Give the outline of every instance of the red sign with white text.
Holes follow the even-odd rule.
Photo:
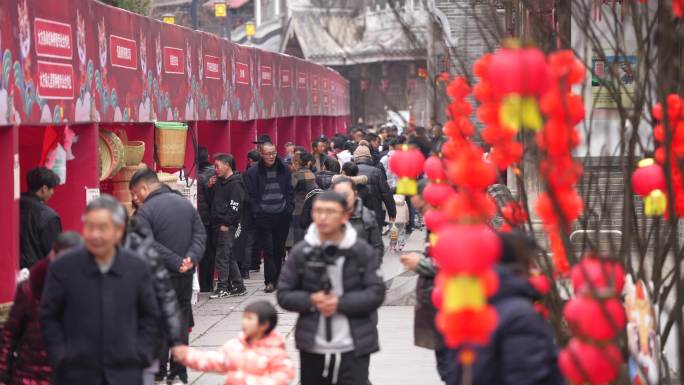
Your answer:
[[[44,99],[73,99],[74,95],[74,83],[75,85],[73,65],[69,64],[55,63],[42,61],[38,61],[38,66],[37,92],[40,97]]]
[[[326,91],[328,90],[328,86],[329,84],[327,79],[323,79],[322,84],[323,82],[323,90]]]
[[[290,70],[281,70],[280,73],[280,87],[283,88],[289,88],[291,84]]]
[[[312,78],[312,90],[318,90],[318,77],[317,75],[313,75]]]
[[[317,106],[319,102],[319,94],[316,92],[312,92],[312,105],[313,103],[314,107],[318,107]]]
[[[250,83],[250,72],[249,65],[245,63],[240,62],[236,62],[236,82],[239,84],[249,85]]]
[[[324,107],[327,107],[329,103],[329,98],[327,94],[324,94],[323,97],[323,103]]]
[[[185,74],[185,53],[183,49],[172,47],[167,47],[165,46],[163,50],[164,64],[164,69],[165,73],[174,74]]]
[[[304,72],[299,72],[298,75],[298,88],[301,89],[305,89],[307,86],[307,80],[306,73]]]
[[[111,65],[115,67],[137,70],[138,56],[137,43],[133,40],[114,35],[110,35],[110,47]]]
[[[214,79],[219,80],[221,79],[221,59],[218,57],[210,55],[205,55],[205,69],[206,77],[210,79]]]
[[[35,43],[35,47],[36,55],[53,58],[67,59],[71,60],[73,56],[73,48],[71,30],[71,25],[39,18],[34,19]]]
[[[270,66],[262,65],[261,68],[261,85],[264,86],[271,86],[273,82],[273,78],[272,67]]]

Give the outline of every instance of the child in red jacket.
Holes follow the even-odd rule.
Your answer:
[[[173,349],[173,353],[176,359],[188,367],[199,371],[221,373],[225,375],[225,384],[236,385],[287,385],[293,380],[295,375],[292,361],[288,357],[285,347],[284,337],[274,330],[277,323],[277,312],[273,305],[265,301],[258,301],[248,305],[245,309],[242,321],[242,331],[237,338],[231,339],[219,351],[201,351],[185,346],[178,346]]]

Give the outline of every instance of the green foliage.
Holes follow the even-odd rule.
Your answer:
[[[107,4],[114,6],[131,11],[137,13],[145,15],[148,13],[149,6],[150,4],[150,0],[100,0]]]

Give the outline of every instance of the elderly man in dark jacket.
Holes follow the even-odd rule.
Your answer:
[[[150,229],[155,239],[155,247],[168,270],[171,276],[171,282],[181,308],[182,320],[183,342],[187,344],[189,336],[189,328],[194,325],[191,305],[193,272],[195,267],[204,255],[206,236],[205,228],[197,211],[188,200],[179,193],[160,183],[154,171],[147,169],[136,171],[129,184],[134,199],[139,206],[136,217],[141,227]],[[178,362],[172,361],[169,376],[170,381],[177,375],[182,380],[187,381],[187,369]],[[160,370],[158,380],[166,375],[166,365],[169,356],[168,349],[163,347],[160,357]]]
[[[137,254],[117,246],[123,237],[126,217],[125,209],[112,196],[103,196],[88,204],[84,217],[84,236],[85,246],[69,251],[51,263],[41,302],[40,314],[43,325],[43,333],[54,372],[53,383],[57,385],[142,385],[142,372],[153,360],[159,337],[159,312],[151,274],[145,262]]]
[[[304,240],[293,248],[283,271],[277,296],[279,305],[285,309],[299,313],[295,333],[296,346],[301,352],[301,385],[337,384],[342,385],[366,385],[371,354],[379,350],[377,323],[377,309],[384,300],[385,288],[379,266],[379,260],[373,248],[361,239],[348,221],[348,211],[346,198],[332,191],[326,191],[317,196],[312,210],[315,226],[311,226]]]
[[[358,175],[364,175],[368,177],[368,193],[367,198],[363,201],[365,205],[374,212],[379,227],[382,228],[385,224],[385,212],[383,209],[383,202],[387,210],[387,215],[392,223],[396,217],[396,205],[384,171],[373,164],[372,157],[368,143],[363,140],[354,152],[354,160],[358,167]]]
[[[502,234],[503,251],[497,271],[499,278],[499,290],[489,301],[496,309],[498,316],[498,323],[488,345],[476,348],[477,358],[473,366],[471,376],[473,385],[560,385],[566,384],[557,365],[558,356],[557,349],[550,325],[533,309],[533,302],[540,299],[540,295],[529,282],[526,276],[529,269],[529,262],[536,249],[530,239],[520,234]],[[463,380],[464,370],[457,360],[452,360],[447,384],[452,385],[466,384]]]
[[[269,293],[275,291],[285,253],[285,248],[294,206],[294,195],[291,172],[277,156],[276,147],[271,143],[264,143],[260,148],[261,158],[257,164],[249,169],[244,176],[244,180],[249,200],[250,209],[256,228],[256,239],[260,241],[264,250],[265,280],[265,292]]]

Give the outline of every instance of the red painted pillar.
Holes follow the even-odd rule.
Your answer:
[[[311,137],[312,141],[316,139],[320,138],[323,133],[323,117],[319,116],[312,116],[311,119]]]
[[[230,121],[229,124],[230,129],[231,151],[236,160],[238,169],[241,170],[245,170],[247,163],[247,153],[257,147],[253,143],[257,137],[257,132],[256,121]]]
[[[264,134],[268,135],[276,146],[276,148],[281,145],[277,133],[277,119],[260,119],[256,121],[257,132],[257,136],[264,135]]]
[[[20,172],[18,142],[18,126],[2,126],[0,130],[0,178],[3,182],[4,188],[0,189],[0,230],[0,242],[2,246],[0,254],[0,327],[5,321],[2,316],[7,314],[15,293],[16,277],[19,264],[19,212]]]
[[[277,119],[277,127],[278,149],[279,154],[284,155],[285,153],[285,144],[289,142],[295,143],[295,117],[282,117]]]
[[[295,120],[295,144],[309,149],[312,141],[311,120],[311,116],[298,116],[294,118]]]
[[[199,121],[197,123],[198,147],[206,147],[211,161],[213,155],[220,153],[231,153],[231,138],[229,125],[229,121]]]

